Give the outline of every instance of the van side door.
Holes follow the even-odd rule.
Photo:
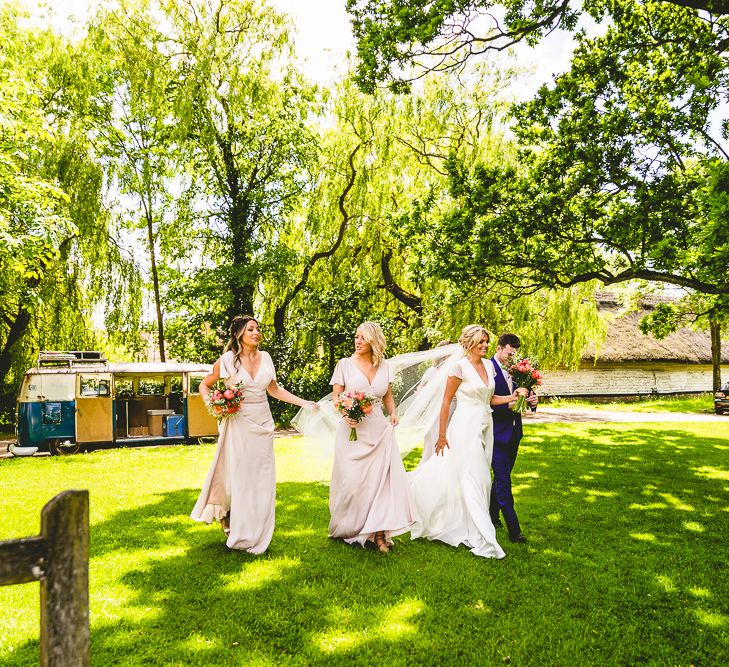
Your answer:
[[[188,432],[188,437],[217,436],[218,434],[217,422],[208,412],[199,390],[200,382],[208,373],[187,373],[185,381],[186,408]]]
[[[102,442],[113,442],[113,430],[112,375],[108,373],[84,373],[80,372],[77,376],[76,395],[76,440],[81,443]]]

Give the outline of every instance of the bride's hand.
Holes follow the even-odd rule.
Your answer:
[[[356,428],[358,422],[355,420],[345,416],[343,416],[343,419],[347,425],[351,428]]]
[[[441,436],[436,443],[434,448],[435,450],[435,454],[438,455],[442,453],[444,454],[444,448],[450,448],[445,436]]]
[[[303,408],[318,411],[320,408],[319,404],[313,401],[305,401],[303,405],[302,406]]]
[[[390,415],[390,418],[391,424],[393,427],[398,425],[399,421],[399,420],[396,414],[395,415],[394,413]]]

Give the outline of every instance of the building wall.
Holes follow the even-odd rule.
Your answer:
[[[712,370],[710,364],[652,363],[641,363],[623,362],[606,364],[583,364],[577,371],[553,370],[544,372],[545,377],[540,393],[552,396],[598,396],[621,395],[649,395],[653,393],[666,394],[708,392],[712,391]],[[722,382],[729,382],[729,364],[722,367]]]

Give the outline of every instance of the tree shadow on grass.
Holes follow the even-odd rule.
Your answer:
[[[722,664],[716,658],[727,654],[727,583],[715,575],[726,560],[723,537],[729,532],[724,454],[707,443],[695,444],[695,434],[679,431],[599,429],[576,433],[565,430],[552,440],[529,436],[514,473],[518,509],[530,541],[526,546],[509,544],[502,530],[498,535],[509,556],[503,561],[479,559],[462,548],[399,537],[390,557],[326,538],[328,487],[318,483],[285,482],[278,485],[276,530],[269,551],[260,557],[227,550],[219,527],[198,524],[187,518],[199,490],[183,489],[159,495],[157,502],[121,512],[92,527],[92,664],[105,665],[367,664],[503,664],[507,656],[512,664]],[[32,664],[37,661],[37,642],[29,642],[12,655],[10,665]],[[112,614],[102,598],[116,598]],[[698,474],[698,468],[720,472]]]

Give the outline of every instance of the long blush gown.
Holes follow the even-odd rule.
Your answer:
[[[244,398],[240,411],[221,420],[219,428],[219,437],[212,463],[191,516],[194,520],[210,523],[223,517],[230,510],[230,531],[226,543],[229,548],[257,554],[264,552],[270,543],[274,528],[276,483],[273,444],[274,423],[267,398],[266,389],[276,376],[272,360],[267,352],[261,350],[261,363],[253,379],[240,363],[236,369],[232,350],[220,357],[220,375],[228,386],[240,383],[244,389]]]
[[[408,490],[408,481],[396,442],[393,427],[383,413],[381,402],[391,382],[390,369],[387,360],[381,361],[371,384],[350,357],[338,361],[330,383],[343,385],[346,391],[367,392],[378,399],[372,412],[357,423],[357,441],[349,441],[350,428],[343,420],[339,423],[335,436],[335,454],[331,480],[329,505],[331,517],[328,536],[342,539],[348,543],[364,545],[367,540],[373,541],[375,532],[384,531],[386,540],[391,545],[391,537],[407,532],[413,519]]]
[[[444,542],[453,546],[464,544],[477,556],[492,558],[503,558],[505,554],[498,542],[489,512],[489,497],[491,484],[490,465],[493,448],[493,431],[490,400],[494,392],[493,366],[489,363],[483,363],[489,379],[487,386],[469,360],[465,358],[461,360],[450,374],[462,379],[456,394],[456,406],[447,428],[446,435],[449,446],[442,455],[434,455],[422,462],[418,468],[410,474],[411,496],[415,513],[415,522],[410,530],[412,539],[423,537]]]

